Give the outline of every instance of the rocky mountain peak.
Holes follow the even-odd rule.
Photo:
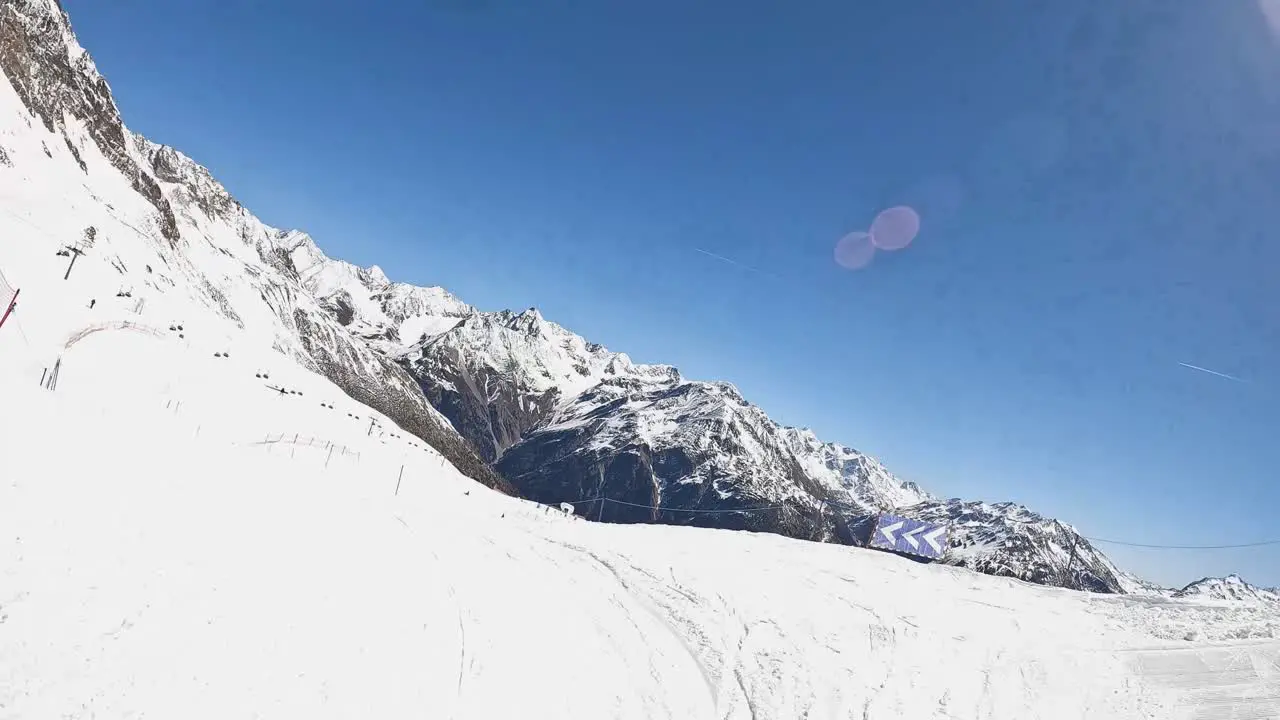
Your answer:
[[[376,287],[385,288],[392,283],[381,268],[377,264],[367,268],[366,273],[367,281],[371,288]]]
[[[180,237],[173,210],[155,178],[141,165],[133,152],[132,137],[124,125],[109,86],[73,33],[67,15],[55,0],[7,0],[0,4],[0,67],[26,108],[43,123],[48,132],[59,135],[83,171],[88,173],[80,143],[86,137],[155,209],[157,231],[168,240],[175,243]]]
[[[1179,598],[1193,598],[1268,603],[1280,603],[1280,594],[1251,584],[1235,573],[1222,577],[1206,577],[1189,584],[1172,595]]]
[[[138,154],[159,180],[176,186],[175,190],[179,195],[179,204],[194,204],[208,217],[226,221],[232,219],[237,212],[243,211],[242,206],[221,183],[217,181],[207,169],[173,147],[159,144],[132,132],[130,137]]]
[[[543,336],[552,332],[542,315],[537,309],[532,307],[518,313],[507,313],[506,326],[513,330],[535,336]]]

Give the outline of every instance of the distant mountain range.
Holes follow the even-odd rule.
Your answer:
[[[376,269],[362,270],[331,261],[326,265],[308,240],[293,251],[294,258],[308,257],[316,269],[304,274],[310,290],[353,332],[402,364],[419,382],[426,396],[519,493],[545,503],[571,502],[587,517],[611,522],[675,524],[772,532],[810,540],[853,543],[875,514],[895,510],[952,527],[949,561],[982,572],[1102,592],[1125,592],[1141,590],[1073,528],[1009,502],[993,504],[940,499],[894,475],[875,459],[848,447],[819,440],[811,431],[778,425],[729,383],[689,380],[671,366],[642,364],[590,342],[544,317],[535,309],[481,313],[439,288],[415,288],[388,282]],[[406,297],[418,299],[407,314]]]
[[[1225,577],[1209,577],[1196,581],[1173,593],[1172,597],[1244,601],[1263,603],[1280,603],[1280,594],[1274,589],[1264,589],[1250,584],[1234,573]]]

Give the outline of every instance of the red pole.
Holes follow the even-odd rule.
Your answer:
[[[4,323],[12,312],[16,305],[16,301],[20,292],[20,288],[14,291],[14,295],[4,313],[0,318],[0,327],[2,327]]]

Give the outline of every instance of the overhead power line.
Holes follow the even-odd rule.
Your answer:
[[[1185,550],[1207,550],[1236,549],[1280,545],[1280,539],[1248,543],[1208,545],[1179,545],[1140,543],[1079,535],[1091,542],[1130,547],[1154,549]],[[665,512],[696,514],[729,514],[756,511],[782,509],[790,507],[784,504],[728,509],[713,509],[705,510],[645,505],[603,497],[596,497],[567,502],[571,504],[584,504],[598,502],[603,502]],[[825,506],[837,510],[866,512],[862,509],[845,507],[835,503],[827,502]]]
[[[778,509],[788,507],[784,504],[741,508],[711,510],[689,509],[646,505],[628,502],[605,497],[597,497],[573,501],[565,501],[571,504],[589,503],[599,501],[652,510],[658,510],[662,512],[678,512],[696,514],[728,514],[764,510]]]
[[[1173,545],[1137,543],[1085,536],[1088,541],[1123,546],[1156,549],[1192,550],[1236,549],[1276,545],[1280,545],[1280,539],[1249,543],[1213,545]]]

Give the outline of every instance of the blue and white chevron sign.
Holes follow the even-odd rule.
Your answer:
[[[939,560],[945,553],[947,545],[947,527],[890,514],[879,515],[867,546]]]

